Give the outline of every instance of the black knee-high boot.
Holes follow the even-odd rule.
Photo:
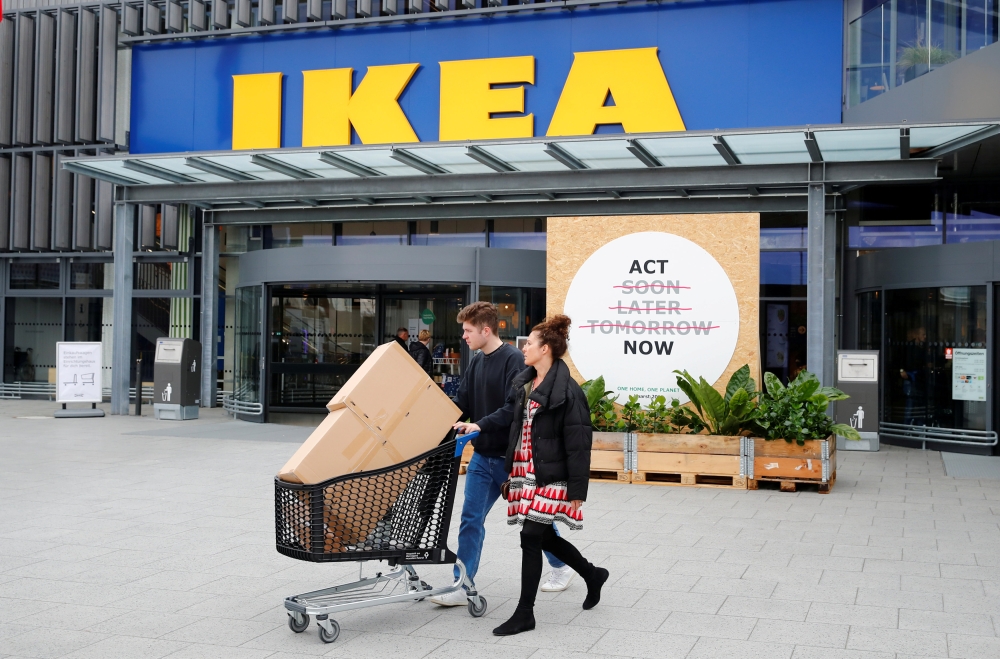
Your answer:
[[[494,635],[504,636],[517,634],[535,629],[533,610],[536,593],[542,573],[542,538],[546,527],[551,531],[551,526],[525,520],[522,526],[520,537],[522,552],[521,594],[517,607],[509,620],[493,630]]]
[[[564,539],[556,535],[550,524],[542,536],[542,549],[549,552],[568,565],[584,579],[588,587],[588,593],[582,607],[587,610],[591,609],[599,603],[601,595],[601,590],[610,573],[604,568],[597,567],[585,559],[576,547]]]

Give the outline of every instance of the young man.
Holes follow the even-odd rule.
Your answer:
[[[397,329],[396,335],[394,339],[405,351],[409,352],[409,333],[407,328],[401,327]]]
[[[469,419],[475,422],[460,422],[455,425],[460,434],[478,431],[480,435],[472,441],[475,450],[466,474],[465,491],[458,541],[457,555],[466,567],[469,578],[473,581],[478,570],[485,534],[485,518],[500,495],[500,487],[509,479],[504,463],[513,415],[511,410],[505,410],[504,406],[513,378],[525,368],[522,353],[497,337],[498,321],[497,309],[493,304],[480,301],[467,306],[456,316],[463,328],[463,339],[475,354],[462,378],[458,394],[458,404],[462,412],[462,419]],[[541,590],[564,590],[574,574],[571,569],[553,556],[546,554],[553,571]],[[450,594],[431,598],[432,602],[444,606],[466,606],[468,601],[464,591],[460,590]]]

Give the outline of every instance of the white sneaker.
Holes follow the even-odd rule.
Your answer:
[[[541,587],[541,591],[546,592],[557,592],[566,590],[570,582],[576,574],[567,564],[560,568],[552,568],[547,580]]]
[[[436,596],[430,598],[430,602],[442,606],[447,606],[451,607],[458,606],[466,606],[468,602],[467,593],[463,588],[461,588],[454,592]]]

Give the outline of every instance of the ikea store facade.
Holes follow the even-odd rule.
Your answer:
[[[761,366],[787,381],[805,367],[833,385],[837,349],[880,350],[881,422],[904,428],[941,428],[959,451],[993,452],[1000,414],[993,391],[1000,254],[1000,101],[997,3],[936,0],[523,1],[507,0],[194,0],[49,4],[50,0],[6,0],[0,30],[0,247],[5,395],[44,392],[58,340],[101,341],[105,347],[103,382],[114,413],[127,414],[137,358],[143,357],[142,382],[151,379],[153,341],[164,335],[198,339],[203,351],[202,405],[225,405],[243,419],[263,420],[318,411],[374,348],[402,328],[431,330],[435,380],[450,391],[468,358],[454,315],[471,300],[490,300],[499,306],[503,339],[521,337],[546,314],[547,226],[554,218],[759,214],[759,353]],[[984,354],[985,397],[954,397],[955,349]]]

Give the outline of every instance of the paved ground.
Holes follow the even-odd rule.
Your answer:
[[[512,612],[518,588],[519,553],[516,537],[497,514],[490,518],[487,549],[478,581],[491,606],[485,619],[472,619],[464,609],[441,610],[428,602],[380,607],[339,617],[344,632],[333,646],[320,643],[314,629],[297,636],[287,629],[282,598],[342,579],[357,566],[300,564],[273,551],[272,476],[306,433],[305,429],[243,425],[214,412],[198,422],[157,422],[148,417],[63,420],[16,417],[49,415],[52,403],[4,401],[0,403],[0,657],[193,658],[342,656],[347,657],[415,657],[592,658],[604,656],[695,658],[900,659],[907,657],[1000,658],[1000,481],[945,477],[940,454],[887,447],[878,454],[843,454],[836,485],[831,495],[596,484],[585,508],[586,530],[569,535],[588,557],[611,570],[611,583],[599,608],[583,613],[584,585],[576,579],[566,593],[539,596],[537,631],[501,640],[489,632]],[[432,584],[446,581],[448,570],[436,569],[424,575]]]

